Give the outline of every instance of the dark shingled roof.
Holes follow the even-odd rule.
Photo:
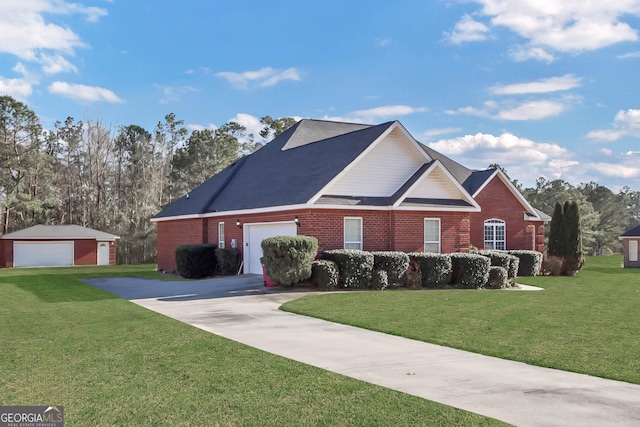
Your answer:
[[[335,135],[316,144],[318,121],[313,120],[301,120],[262,148],[236,162],[158,213],[155,218],[267,207],[300,204],[306,203],[391,126],[395,122],[389,122],[375,126],[370,126],[324,122],[332,131],[329,135]],[[309,131],[302,129],[309,127]]]
[[[208,213],[302,204],[306,203],[351,163],[395,122],[387,122],[378,126],[307,119],[303,119],[257,151],[237,161],[158,213],[154,218],[161,218]],[[444,155],[422,144],[418,143],[431,159],[439,161],[465,189],[472,196],[494,173],[495,169],[476,171],[470,170]],[[405,184],[389,197],[351,197],[324,195],[315,203],[320,204],[382,206],[392,206],[423,174],[434,162],[429,162],[421,166]],[[407,199],[400,206],[472,206],[463,200]]]
[[[620,236],[621,237],[640,237],[640,225],[637,226],[627,231]]]

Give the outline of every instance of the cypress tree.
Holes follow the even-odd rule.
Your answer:
[[[563,256],[562,245],[563,245],[562,238],[562,230],[564,227],[564,214],[562,205],[560,203],[556,203],[550,226],[548,249],[548,255],[561,257]]]
[[[584,262],[584,255],[582,245],[581,227],[579,209],[577,204],[575,201],[565,205],[566,209],[564,213],[564,217],[566,232],[566,247],[564,257],[566,261],[565,262],[564,274],[571,275],[575,275],[581,268]]]

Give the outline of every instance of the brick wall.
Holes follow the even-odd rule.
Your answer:
[[[156,223],[157,229],[157,261],[158,269],[168,271],[172,271],[176,269],[175,258],[175,251],[178,246],[185,244],[198,244],[207,241],[203,236],[203,219],[186,219],[184,220],[161,221]]]
[[[97,265],[97,240],[86,240],[74,240],[74,265]]]
[[[531,250],[533,245],[534,237],[531,233],[535,233],[536,250],[544,252],[544,223],[540,221],[525,221],[524,216],[526,210],[505,184],[499,178],[494,178],[475,199],[483,211],[470,214],[471,225],[470,230],[471,244],[482,249],[484,245],[484,220],[499,219],[506,222],[506,250],[522,249]]]
[[[218,244],[218,222],[225,222],[225,247],[231,247],[232,238],[236,240],[241,257],[244,244],[243,237],[243,224],[292,221],[298,215],[299,223],[298,234],[318,237],[319,251],[344,248],[344,217],[360,217],[363,222],[363,249],[369,251],[394,250],[410,252],[424,250],[424,218],[440,218],[442,252],[467,252],[470,243],[469,230],[470,224],[469,213],[402,211],[388,211],[321,209],[301,209],[281,212],[213,217],[204,219],[165,221],[158,222],[158,268],[166,270],[175,270],[175,248],[181,244],[206,242]],[[239,219],[241,227],[235,225]]]

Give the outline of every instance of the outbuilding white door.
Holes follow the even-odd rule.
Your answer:
[[[109,247],[110,243],[108,242],[98,242],[97,245],[98,245],[97,250],[97,257],[98,265],[109,265],[110,258],[109,255]]]
[[[13,246],[14,252],[14,267],[41,266],[70,266],[74,265],[74,241],[60,241],[48,242],[44,241],[32,242],[21,242],[15,241]]]
[[[262,274],[262,266],[260,260],[263,254],[261,246],[261,243],[265,238],[277,236],[293,236],[297,235],[297,225],[293,222],[281,222],[277,223],[244,224],[244,249],[243,253],[244,259],[244,268],[243,270],[245,274]]]

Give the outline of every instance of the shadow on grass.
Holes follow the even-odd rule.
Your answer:
[[[95,301],[113,299],[117,298],[116,296],[81,282],[75,275],[56,275],[52,276],[48,275],[36,276],[28,275],[30,276],[14,276],[7,280],[2,280],[12,283],[21,290],[28,292],[35,296],[40,302],[47,303],[82,302]]]

